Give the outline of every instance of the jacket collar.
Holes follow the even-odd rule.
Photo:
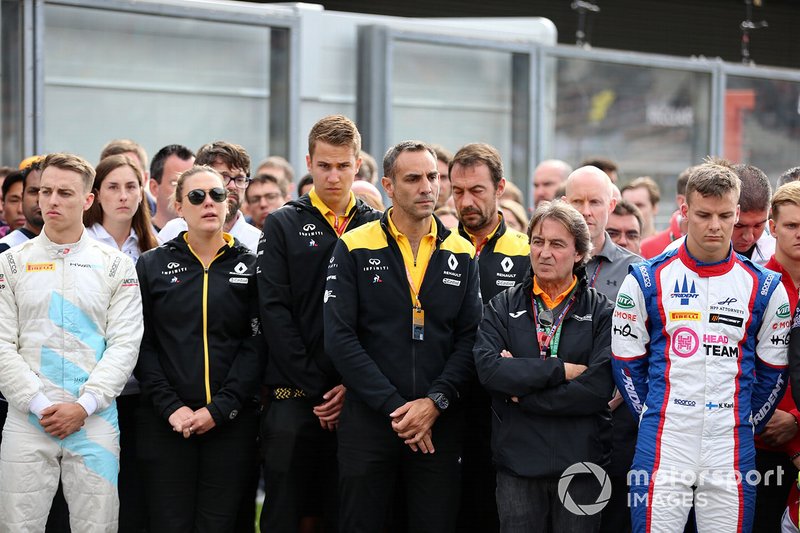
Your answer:
[[[678,255],[683,264],[701,277],[711,277],[724,275],[732,269],[737,260],[731,244],[729,248],[728,256],[721,261],[713,263],[705,263],[701,262],[692,256],[686,245],[686,240],[679,246]]]
[[[446,228],[436,215],[432,215],[434,223],[436,226],[436,247],[438,248],[441,243],[450,235],[451,231]],[[390,209],[387,209],[382,215],[380,219],[380,223],[383,230],[389,240],[394,241],[389,225],[389,213]]]
[[[76,243],[60,244],[55,243],[48,238],[46,234],[46,228],[43,228],[38,238],[41,240],[48,254],[52,258],[62,258],[68,255],[75,254],[81,250],[91,238],[84,227],[79,240]]]

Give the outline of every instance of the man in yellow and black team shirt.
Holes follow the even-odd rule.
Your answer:
[[[472,143],[462,147],[452,159],[449,169],[454,200],[459,219],[459,233],[475,245],[479,265],[481,297],[487,302],[500,292],[521,282],[530,268],[530,248],[527,235],[506,226],[503,215],[499,213],[498,204],[506,185],[500,153],[493,147],[483,143]],[[499,529],[495,499],[495,472],[492,462],[491,441],[490,397],[475,378],[463,402],[470,427],[469,438],[464,439],[462,498],[458,522],[458,530],[472,530],[490,533]]]
[[[310,192],[267,216],[258,252],[260,306],[269,352],[265,383],[273,397],[263,416],[261,431],[266,496],[261,517],[261,531],[296,533],[302,521],[305,525],[321,518],[325,531],[335,531],[337,506],[336,429],[345,393],[339,375],[324,352],[322,306],[326,269],[334,246],[343,233],[379,217],[380,213],[355,198],[350,189],[360,163],[360,135],[354,123],[343,115],[324,117],[313,126],[309,135],[307,162],[314,186]]]
[[[473,377],[472,348],[481,311],[475,250],[469,242],[445,228],[433,214],[439,187],[436,157],[431,147],[418,141],[404,141],[389,150],[384,159],[383,185],[394,206],[380,219],[346,234],[336,246],[328,270],[324,306],[326,352],[336,365],[348,390],[338,432],[340,479],[340,531],[373,533],[382,529],[392,502],[395,479],[402,480],[398,492],[406,497],[409,531],[453,532],[460,492],[460,458],[464,416],[459,402]]]

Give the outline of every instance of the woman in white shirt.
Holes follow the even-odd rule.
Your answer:
[[[142,173],[132,159],[124,155],[114,155],[104,159],[97,165],[93,189],[95,197],[93,204],[84,214],[84,224],[90,237],[128,254],[136,262],[142,253],[159,245],[152,231],[149,208],[144,194]],[[125,524],[119,531],[130,531],[146,529],[147,514],[143,496],[143,490],[137,466],[136,434],[138,425],[136,411],[140,402],[139,385],[135,378],[131,376],[122,393],[117,399],[118,420],[120,431],[120,471],[118,481],[120,508],[119,520],[121,525]]]
[[[104,159],[96,166],[96,175],[93,187],[95,198],[93,205],[84,214],[84,223],[90,236],[99,241],[123,251],[136,261],[141,253],[157,246],[156,238],[151,229],[150,215],[143,189],[143,177],[137,165],[126,155],[114,155]]]

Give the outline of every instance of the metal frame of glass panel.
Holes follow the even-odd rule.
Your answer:
[[[359,125],[367,140],[365,149],[378,154],[384,149],[392,124],[391,74],[395,41],[404,41],[470,48],[480,48],[513,53],[512,86],[512,148],[515,158],[509,166],[513,176],[531,176],[535,163],[541,159],[548,130],[548,84],[547,59],[572,59],[693,72],[708,73],[711,83],[707,154],[722,154],[724,143],[725,96],[727,76],[735,76],[792,81],[800,83],[800,72],[786,69],[742,66],[723,62],[720,58],[706,59],[689,59],[633,52],[591,49],[587,50],[564,45],[549,46],[533,42],[525,43],[399,30],[382,25],[361,26],[359,37],[359,57],[357,117]],[[526,198],[530,198],[530,180],[526,179],[524,183],[518,183]]]
[[[512,65],[511,159],[508,174],[515,176],[530,176],[538,154],[537,123],[539,106],[537,102],[540,93],[537,83],[539,69],[537,49],[533,43],[525,43],[464,37],[395,29],[384,25],[367,25],[359,28],[358,45],[357,123],[365,141],[364,149],[373,154],[382,154],[388,146],[388,134],[392,128],[392,100],[391,81],[395,42],[401,41],[428,44],[436,44],[511,53]],[[528,194],[529,180],[525,179],[523,183],[517,183],[524,195]]]
[[[44,124],[44,77],[42,55],[44,40],[44,11],[46,5],[55,5],[216,22],[268,27],[271,31],[270,87],[265,88],[270,96],[269,150],[271,154],[291,158],[298,138],[299,96],[299,69],[297,63],[299,43],[297,15],[282,9],[271,9],[262,5],[203,5],[176,0],[154,3],[125,0],[23,0],[22,14],[14,11],[15,2],[2,2],[3,55],[22,64],[21,83],[13,76],[1,76],[2,89],[10,96],[10,110],[4,110],[1,125],[22,118],[21,125],[5,129],[2,139],[2,156],[4,161],[13,161],[41,150]],[[22,27],[24,39],[12,43],[11,38]],[[22,142],[16,141],[13,137],[21,137]]]

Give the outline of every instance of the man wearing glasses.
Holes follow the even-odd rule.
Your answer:
[[[223,230],[232,235],[255,254],[260,236],[260,231],[246,222],[244,215],[239,211],[245,191],[249,182],[250,157],[242,146],[222,141],[216,141],[200,147],[194,165],[206,165],[218,171],[224,178],[228,196],[228,210]],[[158,235],[159,242],[167,242],[188,228],[183,219],[177,218],[167,223]]]
[[[635,254],[640,254],[640,247],[642,235],[643,221],[642,215],[639,209],[631,202],[621,198],[618,202],[613,211],[609,216],[606,228],[606,232],[613,242],[619,246]]]

